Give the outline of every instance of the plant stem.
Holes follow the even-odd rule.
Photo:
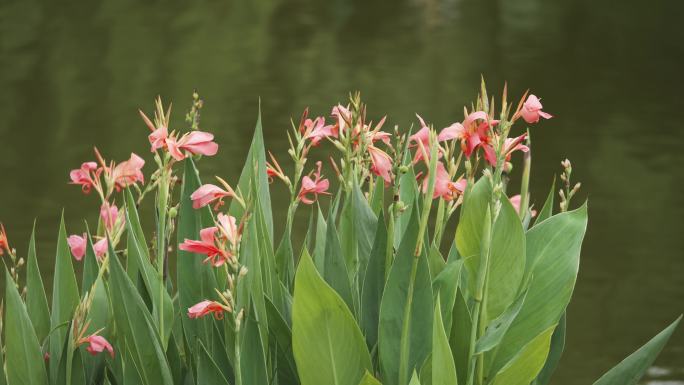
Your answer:
[[[163,302],[165,286],[164,283],[164,263],[166,247],[166,220],[168,207],[169,193],[169,174],[164,167],[160,177],[160,182],[158,186],[158,197],[157,201],[158,223],[157,246],[157,263],[159,283],[159,296],[157,305],[159,330],[161,341],[165,340],[163,309]]]
[[[529,186],[531,167],[531,148],[528,152],[524,153],[524,162],[521,185],[521,198],[519,210],[519,216],[521,220],[524,220],[526,216],[528,211],[529,201]],[[530,142],[529,131],[528,132],[527,141],[528,141],[527,145],[530,146]]]

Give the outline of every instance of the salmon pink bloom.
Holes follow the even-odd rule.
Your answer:
[[[168,128],[164,126],[160,126],[159,128],[153,129],[152,133],[148,137],[149,141],[151,145],[151,152],[155,152],[157,150],[161,148],[166,148],[166,141],[168,137]]]
[[[111,231],[116,223],[118,218],[119,211],[116,205],[105,202],[100,209],[100,217],[103,223],[108,230]]]
[[[542,105],[539,98],[532,94],[530,94],[527,99],[524,103],[522,108],[520,114],[526,122],[530,124],[538,122],[540,118],[548,119],[552,118],[552,115],[542,111],[543,106]]]
[[[179,140],[172,137],[165,140],[170,154],[178,161],[185,159],[186,155],[182,151],[186,151],[194,155],[199,154],[208,156],[212,156],[216,154],[218,150],[218,143],[213,142],[214,136],[210,133],[199,131],[194,131],[184,134]]]
[[[2,256],[3,255],[5,250],[10,251],[10,247],[8,241],[5,229],[3,224],[1,222],[0,225],[0,256]]]
[[[101,260],[103,256],[107,253],[109,245],[107,239],[108,238],[102,238],[93,245],[93,247],[95,254],[99,261],[100,260]]]
[[[202,317],[209,314],[213,314],[216,320],[221,320],[223,317],[223,313],[231,309],[215,301],[204,300],[194,305],[188,309],[188,316],[190,319],[194,319]]]
[[[144,183],[144,176],[142,172],[142,168],[146,162],[142,158],[134,153],[131,153],[130,159],[122,162],[115,166],[111,173],[111,179],[114,181],[117,192],[128,186],[139,182]]]
[[[516,212],[520,213],[521,196],[522,195],[518,194],[509,198],[509,200]],[[537,215],[537,211],[533,209],[529,211],[532,218],[533,218]]]
[[[516,151],[529,152],[529,147],[521,143],[526,139],[527,134],[525,133],[517,137],[505,139],[504,143],[504,147],[505,161],[510,161],[512,154]],[[483,146],[485,158],[489,164],[496,167],[497,159],[496,152],[492,145],[486,142]]]
[[[329,187],[329,183],[328,179],[323,179],[321,176],[322,161],[316,162],[317,170],[311,174],[307,175],[302,178],[302,185],[297,198],[304,204],[313,204],[316,200],[319,194],[330,195],[327,191]],[[310,179],[312,174],[315,179]],[[310,197],[311,193],[314,197]]]
[[[455,182],[452,182],[447,171],[442,163],[438,161],[435,176],[435,183],[433,195],[433,199],[440,197],[447,201],[450,201],[454,199],[464,192],[467,184],[466,180],[462,178]],[[423,184],[422,188],[424,193],[427,193],[428,188],[429,178],[426,176],[423,180]]]
[[[221,213],[217,214],[217,220],[218,228],[223,236],[228,240],[233,247],[236,247],[239,242],[239,237],[240,237],[235,217]]]
[[[112,346],[104,337],[94,334],[87,337],[80,343],[88,343],[86,350],[92,355],[96,355],[106,350],[113,359],[114,357],[114,350]]]
[[[67,242],[73,256],[77,261],[81,261],[86,251],[86,247],[87,237],[85,233],[81,236],[77,235],[72,235],[67,238]]]
[[[351,112],[348,108],[339,104],[333,108],[331,114],[337,121],[335,125],[332,130],[336,138],[339,134],[343,134],[350,124],[351,126],[352,116]]]
[[[218,200],[215,206],[216,211],[223,203],[223,198],[233,196],[232,192],[225,191],[225,190],[215,185],[211,184],[204,184],[191,194],[191,199],[193,203],[193,208],[198,209]]]
[[[84,162],[79,169],[75,169],[70,172],[71,184],[76,184],[81,185],[82,189],[84,193],[88,194],[95,183],[92,173],[96,171],[98,167],[96,162]]]
[[[384,181],[386,186],[390,184],[392,180],[392,172],[393,163],[391,157],[387,153],[380,149],[372,145],[368,145],[368,150],[370,157],[371,161],[371,165],[370,169],[372,173],[376,175],[381,177]]]
[[[210,262],[213,266],[218,267],[222,266],[232,255],[221,247],[219,247],[221,241],[215,237],[219,228],[214,226],[214,227],[205,228],[200,231],[200,241],[186,239],[183,243],[179,245],[179,249],[188,252],[207,255],[207,257],[203,262],[205,263]]]
[[[470,157],[473,152],[479,147],[490,142],[491,137],[490,128],[498,124],[499,120],[490,120],[485,111],[476,111],[467,115],[462,123],[454,123],[441,131],[438,137],[438,141],[443,141],[457,139],[461,141],[461,147],[466,157]]]
[[[303,140],[311,140],[311,145],[316,146],[320,143],[320,141],[328,137],[336,137],[337,135],[333,129],[334,125],[325,125],[325,117],[318,117],[313,120],[307,118],[300,126],[300,132],[303,136]]]

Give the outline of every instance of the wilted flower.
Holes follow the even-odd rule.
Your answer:
[[[393,164],[391,157],[387,153],[373,145],[368,145],[368,151],[370,156],[371,162],[371,166],[370,170],[376,175],[382,177],[386,185],[390,184],[392,180],[392,175],[391,173]]]
[[[209,314],[214,314],[215,319],[219,320],[223,318],[223,313],[232,311],[228,306],[227,306],[215,301],[204,300],[194,305],[188,309],[188,316],[190,319],[199,318]]]
[[[302,178],[302,185],[297,198],[304,204],[313,204],[316,200],[319,194],[331,195],[327,191],[329,187],[329,183],[328,179],[322,179],[321,174],[322,162],[318,161],[316,164],[317,170],[311,174],[307,175]],[[310,179],[312,174],[315,179]],[[313,198],[308,195],[313,194]]]
[[[524,104],[520,112],[520,114],[526,122],[530,124],[539,122],[540,117],[547,119],[552,118],[552,115],[542,111],[543,106],[542,105],[539,98],[532,94],[530,94]]]

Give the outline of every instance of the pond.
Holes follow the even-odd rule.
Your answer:
[[[74,1],[68,3],[9,0],[0,4],[0,117],[0,217],[22,254],[35,219],[41,268],[49,286],[61,207],[70,233],[83,231],[82,218],[97,220],[97,198],[80,194],[79,188],[67,184],[69,170],[92,158],[95,144],[107,158],[125,159],[131,151],[148,156],[147,130],[136,113],[139,107],[151,112],[156,94],[174,102],[176,128],[181,125],[193,89],[197,88],[206,102],[202,120],[203,129],[214,132],[221,147],[218,155],[200,163],[205,179],[216,173],[234,182],[243,164],[260,101],[267,147],[284,159],[287,146],[285,131],[307,105],[317,115],[327,115],[332,105],[347,98],[349,91],[360,90],[374,119],[387,113],[390,124],[408,125],[417,112],[440,128],[462,118],[463,105],[475,97],[481,73],[498,95],[505,80],[514,96],[529,87],[543,99],[545,109],[557,117],[532,129],[534,145],[532,199],[540,207],[562,159],[571,158],[575,177],[583,183],[580,199],[589,198],[590,218],[577,287],[568,312],[569,331],[566,351],[555,378],[558,384],[588,384],[657,332],[684,310],[684,179],[684,131],[681,127],[684,40],[676,38],[684,2],[624,0],[617,9],[610,1],[411,0],[391,2],[351,0],[317,1],[202,2]],[[649,374],[649,384],[684,384],[684,331],[678,330]],[[277,216],[284,217],[285,202],[276,200]]]

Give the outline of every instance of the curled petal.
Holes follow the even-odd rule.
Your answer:
[[[70,247],[71,253],[77,261],[81,261],[84,255],[85,255],[87,238],[85,232],[82,236],[78,235],[72,235],[67,238],[67,243]]]

